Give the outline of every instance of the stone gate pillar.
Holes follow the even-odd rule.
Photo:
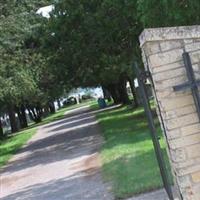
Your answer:
[[[155,90],[155,94],[158,100],[157,104],[160,108],[161,115],[164,121],[164,126],[166,130],[166,138],[168,145],[168,151],[175,178],[184,200],[200,200],[200,121],[198,117],[192,94],[190,90],[183,92],[176,92],[173,90],[173,86],[179,85],[188,81],[182,55],[184,49],[190,54],[193,67],[197,79],[200,79],[200,26],[188,26],[184,27],[163,28],[149,29],[145,29],[140,36],[140,42],[143,55],[143,60],[146,68],[151,72]]]

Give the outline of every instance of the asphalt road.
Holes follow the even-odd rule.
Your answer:
[[[110,192],[110,186],[102,181],[101,172],[101,163],[99,157],[99,149],[102,143],[102,139],[100,133],[98,125],[93,113],[89,111],[89,107],[84,107],[71,112],[65,117],[67,118],[40,127],[35,136],[17,153],[3,170],[0,175],[0,199],[3,200],[83,200],[112,200],[113,196]]]

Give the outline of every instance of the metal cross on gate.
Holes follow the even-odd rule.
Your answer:
[[[183,84],[179,85],[173,87],[174,91],[185,91],[189,89],[191,89],[194,100],[198,115],[200,121],[200,96],[198,87],[200,87],[200,80],[196,80],[194,72],[191,61],[190,56],[188,52],[184,52],[182,55],[183,57],[184,63],[186,70],[187,76],[189,81]]]

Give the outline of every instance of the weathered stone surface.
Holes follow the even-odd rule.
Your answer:
[[[181,133],[180,129],[175,129],[173,130],[169,132],[168,131],[167,139],[169,140],[176,139],[181,137]]]
[[[176,109],[175,113],[176,111],[176,116],[179,117],[184,115],[191,114],[196,112],[196,109],[194,105],[190,105],[179,109]]]
[[[193,64],[199,63],[200,61],[200,51],[193,51],[195,52],[191,52],[190,55],[192,63]]]
[[[169,88],[167,89],[163,91],[164,90],[158,91],[156,91],[156,94],[159,99],[162,98],[166,98],[173,97],[174,96],[174,92],[173,92],[172,88]]]
[[[185,39],[183,40],[185,44],[188,44],[193,43],[193,39]]]
[[[193,134],[195,135],[190,135],[185,137],[181,137],[170,141],[171,147],[171,149],[185,148],[190,145],[198,144],[198,143],[200,140],[200,134]]]
[[[166,110],[164,111],[168,111],[180,108],[184,108],[182,107],[193,105],[194,103],[193,97],[190,95],[185,96],[184,99],[181,95],[181,97],[173,98],[164,98],[161,102],[162,107]]]
[[[168,150],[172,166],[172,168],[180,190],[184,200],[200,200],[200,122],[197,114],[196,107],[194,103],[194,99],[190,90],[180,92],[176,92],[173,90],[173,86],[182,84],[187,82],[188,79],[182,56],[182,53],[186,50],[190,55],[196,79],[200,79],[200,26],[188,26],[184,27],[145,29],[140,37],[140,41],[141,47],[145,55],[143,56],[144,62],[149,64],[149,70],[152,74],[154,84],[159,108],[164,122],[164,126],[166,129],[166,139],[168,140],[169,148]]]
[[[191,125],[186,126],[182,127],[181,128],[181,132],[183,136],[190,135],[190,134],[199,133],[200,131],[200,123],[193,123],[192,121]]]
[[[200,147],[200,143],[199,143],[195,145],[193,145],[186,147],[187,154],[189,158],[194,158],[199,157]]]
[[[157,72],[154,76],[154,80],[157,81],[161,81],[170,79],[178,77],[181,75],[185,75],[186,71],[185,70],[182,66],[181,68],[172,69],[164,72],[158,73]]]
[[[186,175],[187,176],[181,176],[179,179],[179,183],[181,186],[181,188],[184,188],[189,187],[187,186],[191,184],[190,176]]]
[[[189,52],[200,50],[200,42],[198,42],[192,43],[194,42],[190,43],[186,45],[185,44],[185,49],[188,53]]]
[[[179,76],[171,79],[160,81],[154,81],[157,82],[156,87],[156,89],[160,90],[164,90],[168,88],[174,88],[172,87],[186,82],[187,80],[186,76]]]
[[[146,44],[145,51],[144,49],[145,53],[146,54],[150,55],[155,54],[161,51],[159,43],[155,42],[156,43],[152,42],[151,44]]]
[[[168,51],[173,49],[177,49],[183,47],[183,42],[182,42],[178,40],[168,40],[164,41],[161,41],[160,44],[160,48],[162,52]]]
[[[158,67],[166,64],[170,64],[175,62],[183,60],[182,59],[182,57],[183,49],[177,49],[170,51],[163,53],[164,52],[156,54],[149,56],[150,64],[156,67]]]
[[[195,164],[193,163],[198,163],[196,162],[200,163],[200,160],[199,162],[197,158],[197,160],[195,159],[189,159],[187,158],[184,162],[180,162],[174,163],[174,164],[176,168],[176,170],[187,168],[193,165]]]
[[[198,165],[194,165],[184,168],[178,170],[178,176],[191,175],[195,173],[195,174],[199,172],[200,170],[200,164]]]
[[[183,61],[182,60],[175,63],[169,64],[154,68],[152,68],[152,71],[153,73],[164,72],[168,71],[172,69],[176,69],[181,67],[181,69],[184,65]]]
[[[176,149],[171,151],[172,159],[173,162],[182,162],[186,160],[186,156],[185,149],[183,148],[179,148],[181,149]]]
[[[182,194],[184,198],[184,200],[198,200],[195,196],[195,194],[194,189],[192,185],[189,186],[181,190],[182,192]]]
[[[200,38],[200,26],[196,25],[192,26],[182,26],[178,27],[162,28],[152,28],[146,29],[141,33],[140,38],[140,42],[141,46],[148,42],[162,41],[171,40],[181,40],[185,41],[189,43],[193,42],[193,38],[194,39]]]
[[[194,193],[198,194],[200,190],[200,184],[198,184],[200,183],[196,184],[192,187],[194,188],[193,191],[194,189]],[[199,200],[199,198],[194,199],[197,200]]]

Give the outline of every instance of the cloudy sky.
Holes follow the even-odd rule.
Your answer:
[[[49,13],[53,10],[54,6],[52,5],[44,7],[43,7],[38,10],[37,13],[43,15],[41,16],[49,18],[50,17]]]

